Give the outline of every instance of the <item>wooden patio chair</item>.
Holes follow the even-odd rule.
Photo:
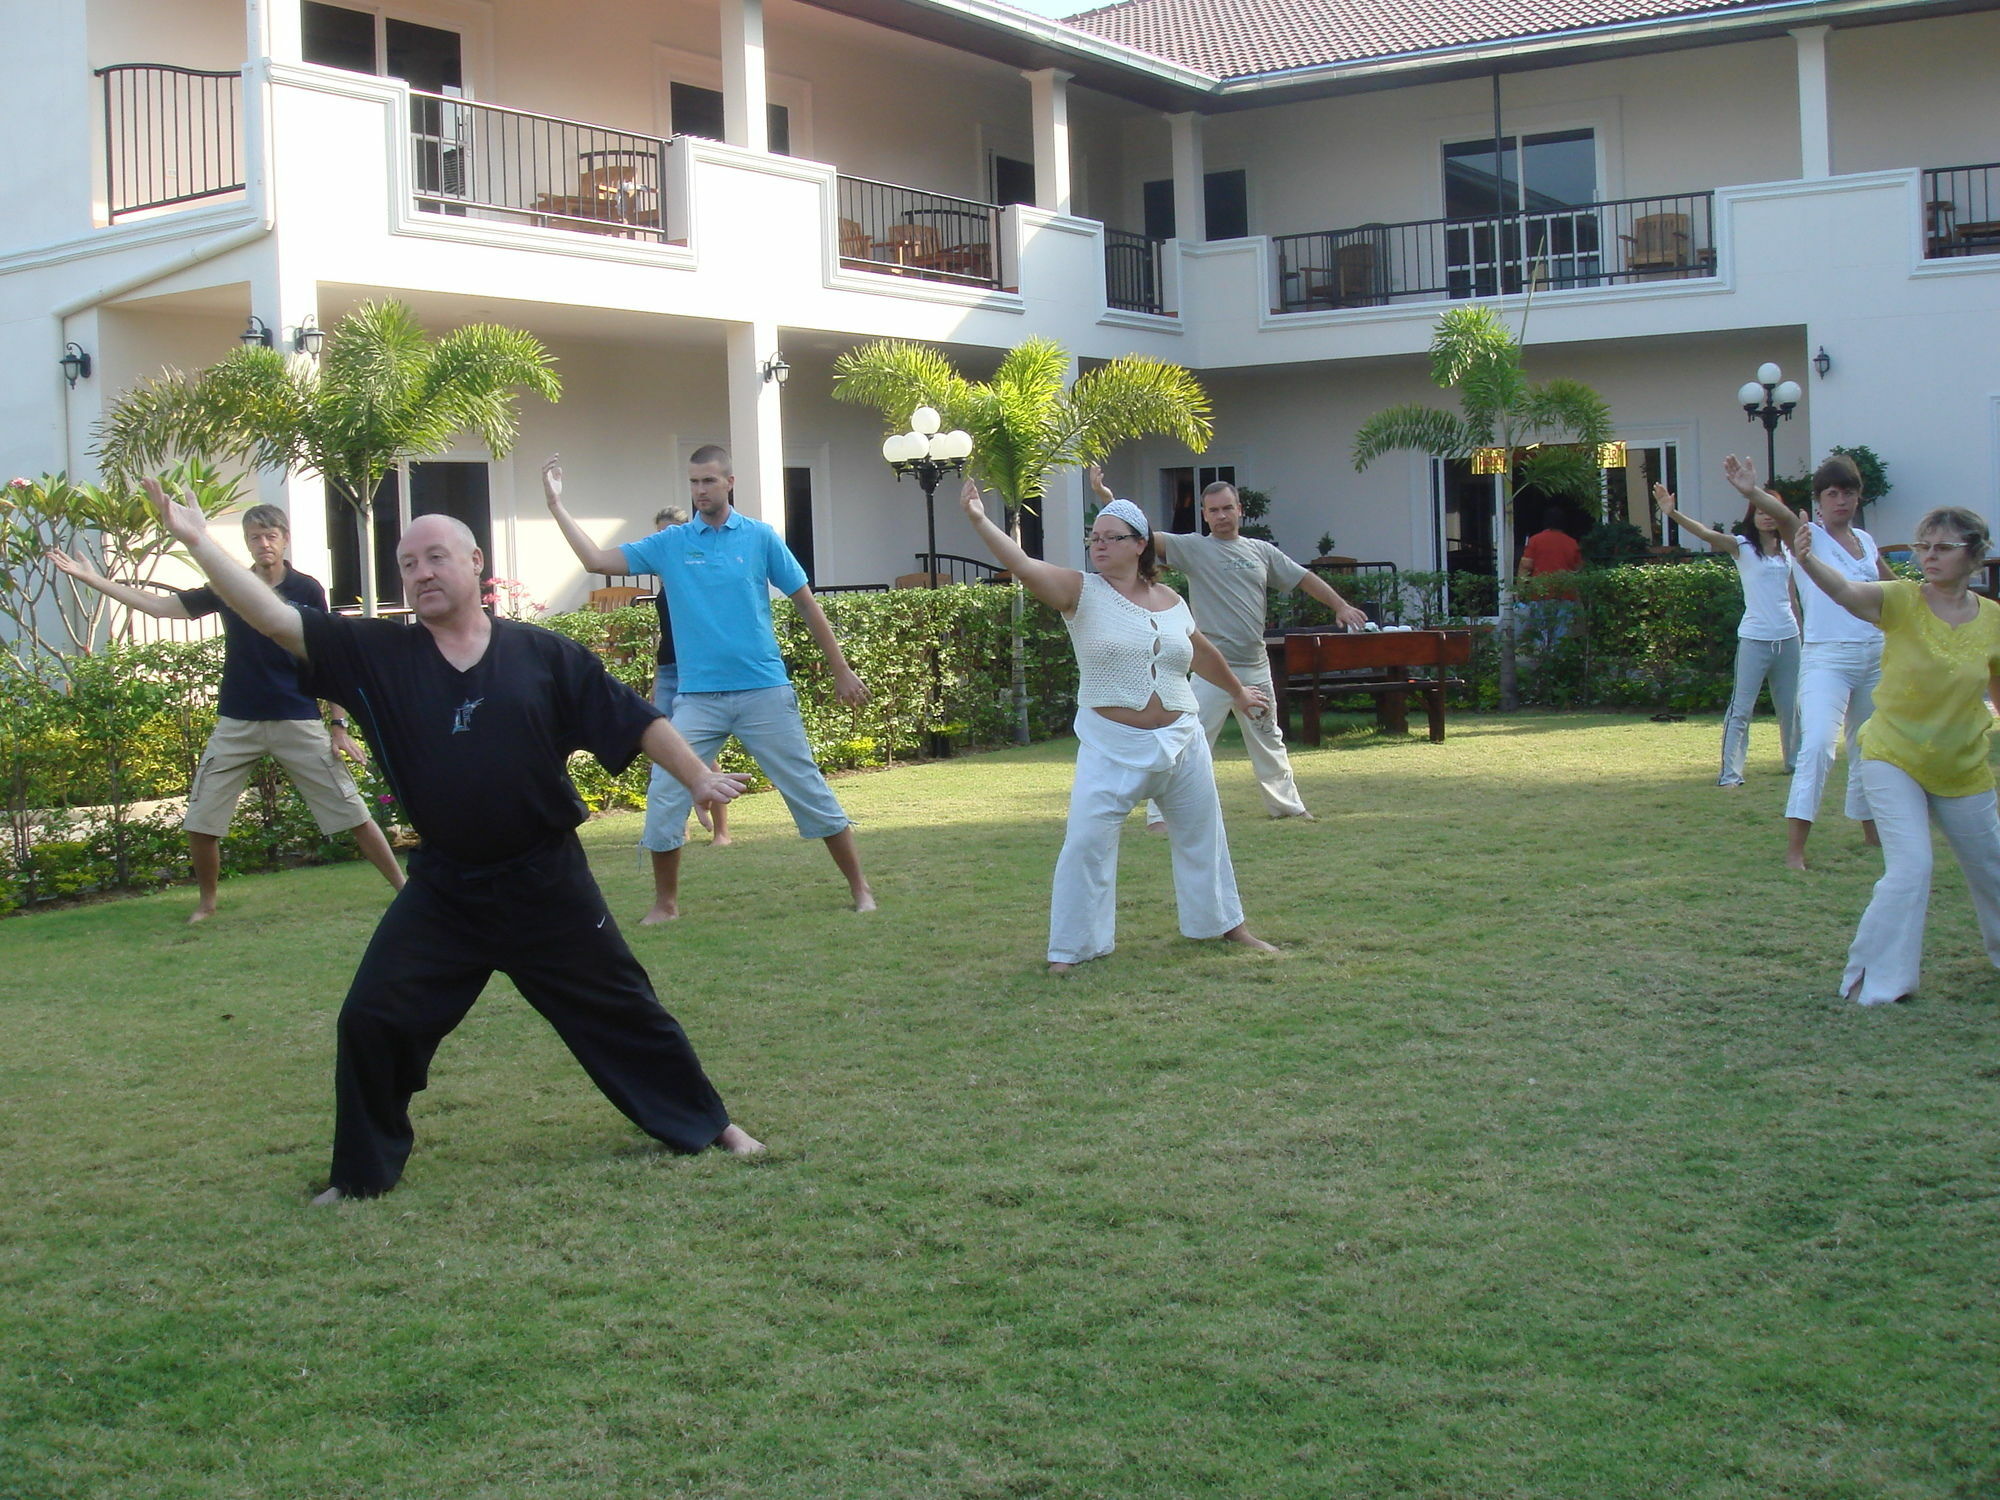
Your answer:
[[[838,220],[840,254],[843,259],[856,260],[874,260],[875,243],[861,223],[850,218],[843,217]]]
[[[900,266],[921,269],[934,269],[942,250],[942,238],[938,228],[932,224],[900,223],[889,226],[877,247],[889,253],[887,257]]]
[[[654,591],[644,587],[619,585],[590,590],[586,607],[595,612],[608,613],[651,599]]]
[[[1684,274],[1694,263],[1691,251],[1690,217],[1683,213],[1660,213],[1641,216],[1634,221],[1634,233],[1618,237],[1627,244],[1626,267],[1629,273],[1639,275]]]

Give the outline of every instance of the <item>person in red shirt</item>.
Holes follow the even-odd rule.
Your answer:
[[[1544,514],[1544,527],[1526,540],[1517,568],[1517,586],[1522,585],[1523,610],[1530,640],[1549,647],[1569,632],[1579,595],[1573,587],[1526,585],[1529,579],[1580,570],[1585,562],[1577,540],[1557,525],[1563,513],[1561,506],[1553,506]]]

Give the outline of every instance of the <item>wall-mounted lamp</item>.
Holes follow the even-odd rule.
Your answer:
[[[69,388],[73,389],[79,379],[92,376],[92,357],[73,341],[65,344],[59,363]]]
[[[316,324],[316,320],[310,316],[292,332],[292,351],[317,358],[322,349],[326,335]]]
[[[781,351],[774,351],[772,356],[762,365],[762,375],[765,382],[774,382],[782,387],[787,382],[791,367],[784,359]]]
[[[257,315],[251,314],[245,329],[239,337],[241,342],[247,346],[259,346],[270,348],[274,346],[274,336],[272,331]]]
[[[1832,360],[1822,344],[1812,360],[1813,366],[1822,378],[1826,377],[1830,371],[1832,364]]]

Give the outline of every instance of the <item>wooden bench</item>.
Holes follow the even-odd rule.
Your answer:
[[[1272,710],[1285,725],[1289,695],[1303,689],[1306,695],[1300,735],[1303,744],[1322,743],[1322,699],[1347,693],[1367,693],[1375,698],[1378,727],[1390,733],[1408,733],[1407,700],[1413,694],[1424,699],[1431,742],[1444,739],[1444,693],[1464,682],[1445,670],[1471,661],[1472,634],[1469,629],[1366,632],[1302,631],[1267,639],[1278,700]]]

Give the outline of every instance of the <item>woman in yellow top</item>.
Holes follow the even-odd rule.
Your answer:
[[[2000,707],[2000,605],[1970,592],[1969,583],[1988,553],[1987,524],[1972,511],[1948,506],[1927,513],[1918,525],[1914,551],[1925,581],[1859,582],[1811,554],[1810,532],[1800,527],[1793,544],[1795,558],[1826,594],[1858,618],[1881,626],[1885,642],[1873,713],[1859,733],[1859,771],[1880,836],[1886,865],[1850,947],[1840,993],[1868,1006],[1907,998],[1917,988],[1932,869],[1931,816],[1945,832],[1967,880],[1987,955],[2000,968],[2000,816],[1988,753],[1992,702]],[[1761,510],[1783,505],[1777,496],[1760,490],[1753,501]]]

